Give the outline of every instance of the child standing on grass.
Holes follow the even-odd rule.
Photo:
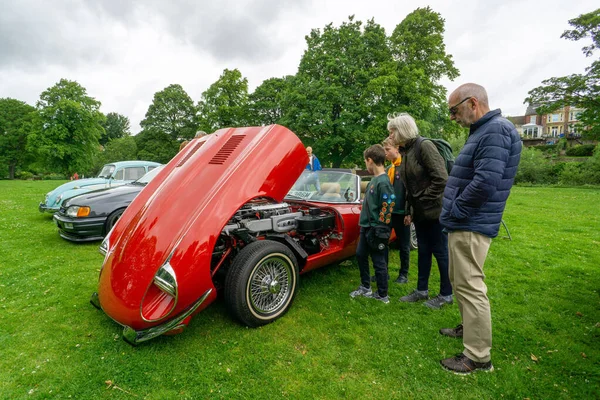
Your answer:
[[[364,151],[364,158],[367,170],[374,176],[367,186],[359,221],[360,235],[356,254],[361,278],[361,285],[349,295],[353,298],[360,296],[372,298],[389,304],[388,289],[388,270],[387,266],[388,248],[388,243],[391,231],[390,225],[392,209],[396,206],[394,191],[384,167],[385,157],[385,150],[381,145],[377,144],[370,147]],[[372,260],[377,284],[377,292],[373,293],[370,286],[369,254]]]

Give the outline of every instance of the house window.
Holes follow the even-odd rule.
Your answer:
[[[553,137],[557,137],[558,133],[558,127],[554,126],[555,127],[551,127],[552,135]]]
[[[559,122],[562,118],[561,119],[561,114],[551,114],[549,121],[550,122]]]
[[[530,123],[533,124],[537,124],[536,117],[537,116],[533,115],[531,116],[530,117]]]

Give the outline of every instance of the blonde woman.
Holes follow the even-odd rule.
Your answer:
[[[418,243],[418,281],[416,290],[400,299],[403,302],[415,302],[426,300],[424,304],[428,307],[434,309],[439,309],[445,305],[452,304],[452,288],[449,277],[448,264],[448,245],[446,234],[442,232],[442,226],[438,220],[442,209],[442,201],[444,190],[448,177],[445,162],[432,141],[419,139],[419,133],[415,120],[407,113],[388,116],[388,126],[389,136],[399,148],[404,157],[400,167],[400,176],[406,188],[406,216],[404,222],[406,226],[414,222]],[[428,285],[431,269],[433,255],[436,258],[440,275],[440,291],[438,295],[430,299]],[[419,150],[415,145],[417,139],[421,141]]]

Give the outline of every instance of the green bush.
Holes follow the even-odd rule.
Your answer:
[[[48,173],[50,174],[46,174],[43,176],[43,180],[63,180],[67,179],[64,175],[56,173]]]
[[[593,145],[590,144],[586,145],[581,145],[569,148],[565,151],[567,156],[576,157],[585,157],[592,156],[594,151],[595,146]]]
[[[556,153],[558,152],[558,148],[557,144],[554,144],[552,145],[536,146],[536,148],[543,152],[545,154],[552,153]]]
[[[515,180],[516,183],[545,184],[554,184],[558,182],[558,167],[554,166],[543,154],[540,150],[532,147],[524,147],[521,155],[521,159]]]
[[[600,146],[597,146],[592,156],[588,158],[585,162],[574,162],[568,163],[560,173],[559,176],[559,180],[561,184],[570,185],[583,185],[587,184],[596,185],[600,185]]]
[[[28,180],[33,179],[34,174],[32,172],[26,171],[22,171],[15,173],[15,179]]]

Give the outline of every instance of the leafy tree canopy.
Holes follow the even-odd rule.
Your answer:
[[[0,163],[4,164],[10,180],[14,178],[16,168],[22,166],[26,160],[28,155],[26,151],[27,138],[31,127],[31,123],[34,116],[35,108],[19,100],[8,98],[0,98]]]
[[[284,113],[282,106],[286,93],[290,90],[290,85],[293,78],[291,75],[283,78],[271,78],[263,81],[261,85],[256,88],[253,93],[249,95],[249,103],[248,107],[249,123],[256,125],[267,125],[280,123],[283,117]]]
[[[102,154],[103,164],[129,160],[135,160],[137,157],[137,145],[134,137],[128,136],[123,137],[111,140],[106,146],[104,151]]]
[[[225,69],[219,79],[209,87],[206,91],[202,93],[202,98],[198,104],[199,113],[200,129],[208,133],[210,133],[221,128],[241,126],[247,125],[249,121],[248,112],[248,83],[247,78],[244,78],[238,69],[229,70]]]
[[[152,128],[150,129],[145,129],[134,137],[137,148],[137,159],[162,163],[167,163],[176,155],[179,148],[179,142],[175,140],[168,134],[157,129]]]
[[[590,66],[586,68],[586,73],[552,78],[542,81],[542,85],[533,89],[529,92],[525,102],[531,104],[542,104],[536,111],[541,114],[546,114],[566,106],[573,106],[586,109],[579,116],[580,124],[584,129],[584,136],[594,139],[600,139],[600,60],[596,59]],[[582,51],[589,58],[600,46],[600,9],[591,12],[569,20],[569,24],[575,29],[564,31],[560,38],[577,41],[590,38],[592,43],[583,47]]]
[[[173,140],[183,140],[193,138],[198,128],[197,121],[197,110],[191,98],[179,84],[172,84],[161,91],[155,93],[153,101],[149,107],[144,119],[140,124],[143,130],[150,130],[162,132],[167,135]]]
[[[444,128],[450,126],[446,108],[445,90],[437,81],[443,77],[454,79],[458,74],[450,55],[446,54],[443,40],[444,22],[440,15],[427,8],[414,10],[397,26],[392,36],[388,38],[383,28],[370,19],[365,25],[351,17],[338,28],[329,23],[323,30],[315,29],[306,37],[308,47],[301,60],[297,75],[290,82],[290,89],[283,96],[283,111],[282,123],[296,132],[306,143],[311,145],[321,159],[335,167],[362,165],[362,151],[371,144],[381,142],[387,135],[387,114],[394,112],[409,112],[415,117],[424,135],[441,136]]]
[[[111,112],[106,115],[106,120],[103,125],[104,131],[99,141],[101,145],[105,146],[109,142],[115,139],[122,138],[130,135],[130,123],[129,118],[125,116],[115,112]]]
[[[99,111],[101,103],[88,95],[85,89],[78,82],[62,79],[55,85],[42,92],[36,106],[37,111],[34,123],[34,128],[29,136],[28,148],[37,153],[49,169],[60,172],[68,176],[75,172],[88,170],[93,164],[94,157],[99,150],[99,140],[104,131],[102,125],[106,117]]]

